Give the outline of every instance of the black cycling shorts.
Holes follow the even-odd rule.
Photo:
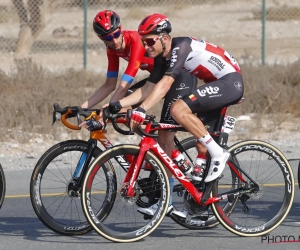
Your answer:
[[[206,113],[210,111],[222,108],[222,107],[237,103],[242,97],[244,92],[244,85],[243,80],[241,74],[234,72],[226,75],[215,81],[202,85],[196,89],[192,91],[192,93],[183,97],[182,100],[186,103],[193,113],[201,114]]]

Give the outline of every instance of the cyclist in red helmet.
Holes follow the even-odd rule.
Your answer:
[[[116,87],[119,68],[119,58],[121,57],[128,61],[128,65],[121,79],[121,82],[111,98],[110,103],[116,103],[125,96],[129,87],[129,92],[135,91],[138,97],[134,104],[140,103],[139,99],[145,99],[145,95],[140,97],[141,93],[151,92],[154,87],[161,78],[159,75],[154,75],[150,78],[146,78],[130,87],[139,68],[151,72],[154,64],[154,59],[148,55],[145,48],[141,42],[141,37],[137,31],[132,31],[122,30],[120,18],[115,12],[109,10],[105,10],[98,13],[94,19],[93,24],[94,30],[100,39],[106,44],[107,48],[108,66],[106,82],[89,98],[80,106],[84,108],[90,108],[106,98],[110,93],[114,91]],[[170,114],[170,108],[175,101],[195,89],[197,85],[197,78],[181,70],[178,76],[172,87],[164,97],[164,101],[162,109],[160,122],[167,123],[176,123]],[[174,133],[166,131],[159,131],[158,142],[165,152],[170,155],[171,151],[174,147]],[[85,123],[89,130],[95,130],[101,127],[100,121],[95,121],[91,119]],[[111,111],[116,113],[120,111],[118,105],[108,105]],[[170,200],[169,212],[178,212],[177,216],[181,216],[181,211],[173,211],[172,200]],[[170,184],[174,186],[174,178],[170,178]],[[85,122],[80,125],[83,126]]]
[[[142,103],[133,113],[131,120],[131,125],[133,128],[144,121],[146,111],[158,103],[161,99],[172,87],[177,78],[179,73],[183,70],[196,77],[202,80],[206,83],[190,93],[180,98],[172,104],[170,113],[176,122],[181,125],[194,136],[198,139],[197,147],[200,152],[204,162],[207,150],[212,158],[208,174],[204,180],[206,182],[211,182],[221,175],[230,156],[229,152],[220,147],[213,139],[208,132],[199,118],[194,114],[201,115],[207,115],[213,113],[225,106],[236,103],[242,98],[244,90],[244,85],[239,66],[236,60],[226,51],[218,46],[205,41],[196,39],[192,37],[177,37],[171,38],[170,33],[172,28],[167,16],[161,14],[155,13],[143,19],[138,28],[138,32],[142,37],[142,41],[150,57],[154,58],[154,68],[151,73],[148,80],[155,78],[161,79],[155,86],[153,90],[142,94],[146,97]],[[116,103],[111,103],[111,105],[122,107],[126,107],[134,104],[139,97],[139,93],[134,93]],[[139,208],[139,211],[143,213],[153,215],[157,208],[156,204],[148,208]],[[184,214],[188,215],[186,209]]]
[[[148,56],[145,56],[146,52],[140,41],[140,36],[137,31],[122,30],[120,17],[116,12],[109,10],[103,10],[96,15],[93,21],[93,29],[100,39],[106,44],[107,50],[108,65],[106,79],[103,85],[90,97],[81,105],[84,108],[88,108],[92,107],[103,100],[116,89],[119,70],[119,58],[122,58],[128,61],[128,65],[123,75],[122,75],[120,84],[113,98],[118,100],[125,95],[136,74],[139,69],[151,72],[153,65],[153,59]],[[145,81],[145,80],[138,84],[142,85]]]

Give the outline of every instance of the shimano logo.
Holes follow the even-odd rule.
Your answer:
[[[170,61],[171,61],[170,66],[171,67],[173,67],[175,63],[177,60],[177,54],[176,53],[178,49],[179,51],[179,47],[175,47],[172,51],[172,55]]]
[[[218,95],[219,97],[218,93],[219,89],[218,87],[214,87],[210,86],[208,87],[204,87],[206,88],[201,90],[197,89],[197,91],[201,98],[202,97],[209,95]]]
[[[214,56],[211,56],[209,60],[208,59],[208,63],[212,63],[210,64],[214,65],[220,72],[223,68],[224,70],[225,65],[220,59]]]
[[[184,84],[186,83],[180,83],[180,87],[175,89],[178,90],[189,89],[189,87]]]

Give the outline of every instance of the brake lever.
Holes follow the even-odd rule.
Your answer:
[[[106,128],[107,124],[106,120],[109,119],[111,119],[112,114],[109,112],[107,108],[104,108],[102,111],[103,116],[102,120],[103,118],[103,124],[104,122],[103,128]]]
[[[77,118],[78,126],[78,128],[81,123],[80,115],[79,112],[77,112],[76,116]]]
[[[53,118],[51,126],[53,126],[57,119],[56,118],[56,113],[57,112],[53,111]]]
[[[128,109],[127,112],[128,127],[129,127],[131,133],[134,133],[134,131],[131,127],[130,125],[132,113],[133,113],[132,109]]]
[[[53,106],[54,110],[53,113],[53,117],[51,126],[53,126],[56,121],[61,119],[58,119],[61,117],[61,114],[56,111],[59,109],[59,104],[57,103],[56,102]],[[58,117],[58,113],[60,116],[60,117]]]

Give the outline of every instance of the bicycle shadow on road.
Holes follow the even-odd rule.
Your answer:
[[[0,240],[2,236],[8,237],[12,237],[13,240],[17,237],[21,237],[26,240],[32,241],[51,242],[64,243],[62,242],[71,243],[79,243],[77,242],[83,243],[85,242],[90,244],[93,243],[99,244],[99,241],[95,242],[95,241],[99,237],[103,242],[103,238],[94,232],[91,232],[83,235],[75,236],[66,236],[58,234],[52,231],[45,226],[40,222],[38,218],[20,217],[5,217],[0,219]],[[91,235],[93,238],[93,242],[91,242]]]

